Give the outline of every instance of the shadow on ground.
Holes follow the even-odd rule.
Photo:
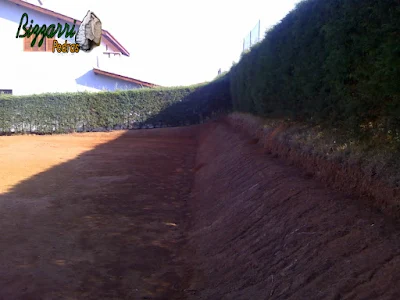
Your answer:
[[[237,300],[258,299],[331,299],[400,299],[400,227],[375,209],[342,193],[326,187],[325,183],[309,176],[307,171],[297,167],[288,160],[280,159],[277,152],[270,152],[268,143],[234,127],[241,124],[241,120],[227,118],[222,122],[217,122],[201,132],[197,151],[194,183],[192,188],[193,200],[189,202],[192,213],[192,225],[188,239],[196,251],[196,270],[202,270],[206,276],[194,276],[191,287],[197,291],[190,299],[233,299]]]
[[[196,127],[129,131],[117,138],[82,154],[77,158],[61,164],[19,183],[7,193],[0,195],[0,226],[2,230],[0,237],[0,299],[170,299],[183,299],[185,284],[191,272],[184,260],[186,239],[185,232],[189,216],[186,203],[191,184],[196,145],[195,137]]]
[[[226,119],[202,125],[176,128],[130,131],[107,143],[16,185],[9,193],[0,195],[0,224],[2,231],[0,238],[0,299],[244,299],[400,299],[400,231],[398,226],[373,209],[330,189],[287,161],[279,159],[277,153],[269,153],[261,141],[234,130]]]

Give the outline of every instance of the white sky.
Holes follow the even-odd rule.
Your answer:
[[[116,0],[109,1],[91,0],[42,0],[44,7],[80,20],[85,16],[88,10],[92,11],[101,19],[103,28],[109,31],[131,54],[130,62],[126,67],[131,76],[166,86],[187,85],[211,80],[218,74],[218,69],[229,70],[233,62],[239,60],[243,45],[243,39],[256,24],[261,19],[261,33],[263,37],[266,29],[280,21],[300,0],[176,0],[146,0],[138,1]]]

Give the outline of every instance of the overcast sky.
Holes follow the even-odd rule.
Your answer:
[[[137,1],[115,0],[111,1],[89,0],[42,0],[44,7],[51,9],[82,21],[88,10],[92,10],[101,19],[103,28],[109,31],[131,54],[130,63],[126,66],[132,76],[166,86],[187,85],[211,80],[218,74],[218,69],[229,70],[233,61],[239,60],[243,45],[243,39],[254,26],[261,20],[262,37],[266,29],[280,21],[300,0],[200,0],[149,0]]]

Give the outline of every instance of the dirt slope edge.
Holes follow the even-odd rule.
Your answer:
[[[254,117],[250,118],[246,115],[235,113],[228,116],[225,121],[237,131],[256,139],[257,139],[259,144],[263,146],[267,153],[274,155],[298,166],[305,170],[310,176],[314,176],[331,187],[360,199],[365,203],[379,210],[395,220],[400,221],[400,188],[395,188],[389,187],[386,183],[379,181],[364,173],[361,169],[354,165],[350,165],[345,162],[341,164],[333,161],[329,161],[325,158],[314,155],[300,149],[294,148],[289,142],[279,139],[279,134],[287,129],[283,126],[279,126],[275,128],[264,128],[261,119]]]
[[[314,179],[307,178],[300,169],[264,153],[264,149],[260,145],[249,143],[249,138],[239,135],[225,122],[205,124],[203,132],[199,137],[199,146],[196,159],[196,173],[189,205],[191,211],[192,225],[189,235],[190,244],[195,249],[199,271],[195,275],[190,288],[193,292],[191,299],[384,299],[400,299],[400,242],[399,229],[387,222],[384,215],[357,205],[355,201],[328,189]]]

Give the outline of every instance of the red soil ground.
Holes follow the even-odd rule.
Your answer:
[[[199,126],[123,132],[41,136],[0,137],[0,249],[0,299],[286,299],[400,299],[400,229],[381,214],[351,199],[325,187],[300,169],[270,155],[257,142],[235,132],[224,122],[215,122]]]
[[[189,170],[194,164],[196,145],[192,128],[177,129],[45,136],[26,136],[0,137],[0,229],[0,300],[83,299],[183,299],[189,264],[183,263],[185,238],[187,220],[186,199],[189,194],[193,173]]]

